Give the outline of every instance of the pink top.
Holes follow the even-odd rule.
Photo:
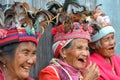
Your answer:
[[[120,57],[117,55],[115,55],[110,58],[111,62],[112,63],[108,63],[103,57],[96,53],[94,53],[90,56],[89,61],[95,62],[98,66],[100,70],[100,78],[97,80],[120,80]]]

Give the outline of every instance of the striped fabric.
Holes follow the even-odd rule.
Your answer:
[[[5,45],[17,42],[24,42],[29,41],[34,42],[37,46],[38,44],[37,37],[38,35],[36,34],[32,35],[34,34],[29,35],[27,34],[25,29],[21,29],[17,30],[18,29],[11,29],[13,30],[8,30],[6,34],[5,33],[3,38],[3,36],[1,37],[0,35],[0,47],[1,47]]]

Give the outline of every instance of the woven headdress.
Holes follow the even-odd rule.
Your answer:
[[[92,42],[94,42],[100,39],[108,34],[113,32],[114,34],[115,31],[113,27],[110,22],[109,16],[108,16],[103,12],[101,8],[96,8],[94,12],[95,25],[93,26],[94,30],[92,31],[94,31],[94,35],[92,35],[91,40],[92,38]]]
[[[68,30],[68,32],[65,31],[64,33],[65,28],[62,24],[57,27],[58,28],[53,28],[52,31],[53,37],[53,41],[54,43],[52,47],[54,52],[55,57],[58,57],[59,55],[59,53],[60,49],[61,49],[66,46],[69,42],[76,38],[85,39],[89,41],[91,40],[90,37],[90,33],[88,33],[92,31],[92,28],[89,27],[89,28],[85,30],[83,25],[81,25],[77,22],[74,22],[73,25],[73,29]]]
[[[40,36],[41,32],[41,30],[39,24],[40,23],[36,16],[35,15],[32,11],[28,11],[25,5],[27,4],[19,2],[15,2],[10,8],[5,11],[4,16],[5,14],[4,27],[0,29],[0,47],[10,44],[18,42],[25,42],[29,41],[34,42],[37,46],[38,44],[38,40]],[[27,6],[29,7],[28,4]]]
[[[53,21],[55,24],[53,28],[52,29],[53,41],[54,43],[52,47],[54,52],[54,56],[57,57],[59,57],[59,51],[64,47],[70,42],[74,39],[76,38],[87,39],[88,41],[92,40],[90,38],[90,33],[92,33],[92,26],[91,28],[89,24],[86,20],[86,19],[89,15],[85,13],[82,13],[83,11],[77,14],[78,13],[73,14],[75,13],[67,13],[68,9],[68,6],[72,4],[72,6],[79,8],[83,7],[85,7],[80,5],[78,0],[65,0],[64,4],[63,5],[59,4],[59,2],[52,1],[47,4],[50,7],[48,7],[49,9],[48,10],[52,13],[53,13],[55,17],[54,17]]]

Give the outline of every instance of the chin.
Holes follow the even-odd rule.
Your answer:
[[[78,70],[83,69],[85,68],[85,65],[80,65],[82,66],[78,66],[77,69],[80,69]]]
[[[109,56],[111,57],[114,56],[115,53],[113,52],[111,53],[110,54]]]
[[[29,77],[29,73],[22,73],[21,78],[24,79],[28,78]]]

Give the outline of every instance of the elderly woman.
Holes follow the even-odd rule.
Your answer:
[[[35,55],[36,51],[37,43],[38,43],[36,37],[38,36],[36,35],[28,35],[25,30],[25,29],[18,30],[16,29],[8,30],[4,29],[0,29],[1,33],[0,34],[0,80],[34,80],[30,78],[29,79],[29,74],[31,67],[35,64],[36,60],[36,53]]]
[[[39,36],[40,32],[41,31],[36,31],[35,27],[37,26],[30,25],[24,22],[23,24],[19,22],[14,22],[13,18],[10,19],[12,20],[10,20],[6,18],[6,21],[11,21],[10,24],[6,25],[5,23],[6,27],[1,29],[0,30],[0,80],[33,80],[33,79],[29,77],[30,70],[32,66],[36,63],[36,48],[38,44],[38,39],[40,35]],[[31,20],[30,18],[27,18],[28,21],[30,21],[33,22]],[[11,18],[11,15],[10,16]],[[30,19],[30,20],[28,20],[29,19]]]
[[[38,43],[37,38],[37,34],[31,35],[29,35],[27,34],[25,29],[10,29],[10,30],[6,28],[4,29],[0,29],[0,80],[34,80],[31,78],[29,78],[29,74],[31,67],[35,64],[36,60],[36,48]]]
[[[55,58],[54,58],[50,61],[50,65],[49,65],[45,68],[41,70],[39,76],[39,80],[96,80],[99,74],[99,71],[97,66],[96,65],[96,64],[91,63],[87,66],[86,67],[86,62],[89,56],[89,50],[88,43],[90,40],[90,35],[87,30],[86,32],[83,28],[83,26],[80,26],[78,22],[74,23],[74,29],[64,33],[65,27],[63,25],[59,25],[56,29],[52,29],[52,33],[54,34],[54,43],[52,47],[53,49]]]
[[[110,22],[109,18],[104,15],[105,16],[101,16],[97,18],[97,24],[96,26],[98,30],[98,31],[99,32],[95,31],[96,32],[92,37],[92,43],[91,41],[90,46],[92,50],[92,52],[89,59],[91,60],[89,61],[95,62],[98,66],[100,70],[100,76],[98,80],[120,80],[120,57],[116,54],[115,53],[115,46],[116,42],[115,35],[115,31],[113,27],[111,26],[109,20]],[[105,17],[107,18],[106,20]]]

